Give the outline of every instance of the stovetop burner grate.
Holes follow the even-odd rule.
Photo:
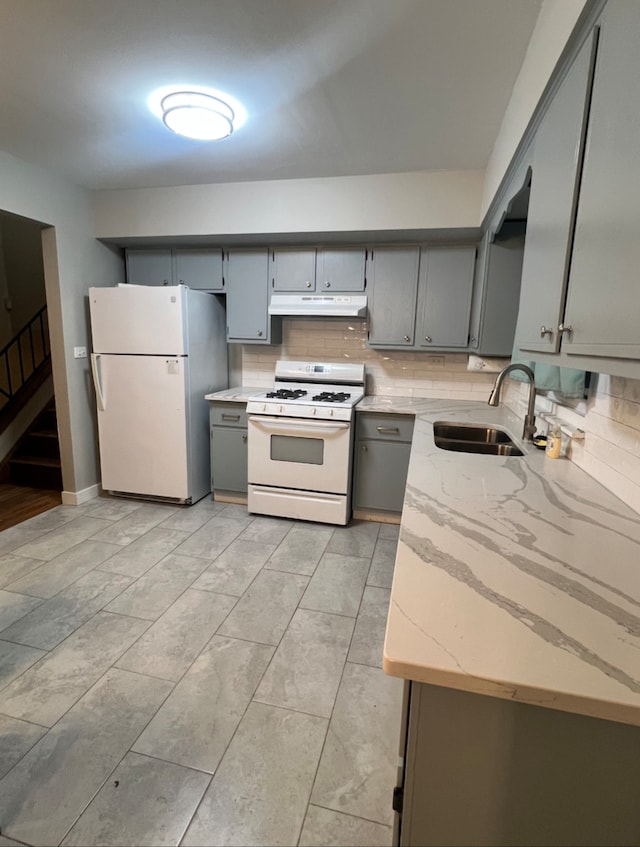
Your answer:
[[[278,390],[266,393],[266,398],[273,398],[289,400],[293,399],[294,400],[298,399],[307,395],[307,391],[300,389],[293,390],[287,389],[278,389]]]
[[[332,402],[339,403],[344,402],[351,397],[351,393],[341,392],[330,392],[326,391],[311,397],[312,401],[325,402]]]

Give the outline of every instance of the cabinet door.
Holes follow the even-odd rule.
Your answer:
[[[371,282],[369,302],[369,344],[373,347],[409,347],[413,345],[420,250],[417,246],[404,248],[379,248],[372,251],[369,272]]]
[[[592,66],[594,43],[591,39],[586,42],[556,94],[536,134],[534,160],[524,253],[519,314],[516,335],[520,349],[526,350],[558,352],[560,341],[558,327],[562,320],[571,249],[571,240],[574,224]]]
[[[214,291],[223,291],[222,251],[218,249],[202,250],[174,250],[175,266],[175,279],[178,284],[184,284],[192,289]]]
[[[397,512],[402,512],[411,446],[407,443],[366,440],[358,440],[356,444],[356,460],[353,508],[374,509]]]
[[[469,348],[481,356],[510,357],[513,351],[515,331],[518,315],[524,247],[524,234],[491,242],[488,233],[482,243],[476,265],[475,284],[470,331]]]
[[[160,286],[173,284],[172,267],[172,253],[170,249],[150,250],[143,250],[131,249],[126,251],[126,272],[128,284]]]
[[[260,341],[264,343],[269,342],[267,305],[268,297],[268,254],[267,250],[253,251],[238,251],[229,251],[227,269],[227,336],[229,341]]]
[[[364,291],[365,286],[365,263],[366,251],[362,248],[333,248],[318,251],[316,266],[316,287],[318,292]]]
[[[211,427],[211,442],[212,490],[247,493],[247,429],[224,427]]]
[[[617,0],[606,5],[603,15],[593,89],[588,136],[577,217],[567,305],[563,322],[574,330],[563,337],[562,350],[567,353],[640,359],[640,286],[637,279],[640,262],[640,89],[639,81],[640,5],[636,0]]]
[[[277,291],[315,291],[315,265],[316,257],[314,249],[287,249],[274,249],[271,254],[271,268],[272,288]]]
[[[431,248],[422,250],[420,266],[420,280],[418,317],[416,331],[416,346],[425,348],[468,347],[469,321],[474,268],[476,251],[474,247],[464,247]]]

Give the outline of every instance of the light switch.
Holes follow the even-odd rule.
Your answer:
[[[73,348],[73,354],[75,359],[83,358],[87,358],[87,348],[83,346],[78,346]]]

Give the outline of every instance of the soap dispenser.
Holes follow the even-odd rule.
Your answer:
[[[560,457],[562,442],[562,435],[560,426],[556,422],[547,437],[546,453],[547,457],[555,459]]]

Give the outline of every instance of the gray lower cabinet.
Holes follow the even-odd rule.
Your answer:
[[[226,256],[227,336],[229,342],[261,344],[279,343],[281,330],[281,320],[268,317],[269,275],[269,253],[268,249],[246,250],[229,250]]]
[[[243,495],[247,493],[247,429],[246,404],[226,401],[212,401],[210,405],[211,461],[211,487],[214,494],[221,492]]]
[[[410,846],[484,845],[517,847],[539,845],[638,845],[640,832],[640,727],[634,726],[412,681],[406,683],[398,788],[393,801],[396,811],[395,844]]]
[[[126,254],[126,270],[128,283],[140,285],[172,285],[183,284],[192,289],[219,292],[224,292],[224,282],[222,266],[222,252],[220,248],[204,249],[184,249],[127,249]]]
[[[414,422],[413,416],[382,413],[356,412],[355,456],[353,506],[355,510],[374,510],[401,513],[403,507]]]

